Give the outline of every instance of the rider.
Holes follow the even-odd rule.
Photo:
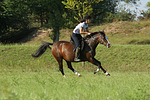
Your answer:
[[[78,61],[80,61],[79,57],[80,55],[81,42],[82,38],[81,34],[86,34],[90,35],[91,34],[88,29],[88,25],[91,21],[91,16],[87,15],[88,16],[85,16],[83,20],[77,25],[73,31],[72,35],[72,39],[73,39],[76,45],[75,59],[73,60]],[[85,32],[85,28],[86,30],[88,32]]]

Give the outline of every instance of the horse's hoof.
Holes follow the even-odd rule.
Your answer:
[[[65,77],[67,76],[63,75],[64,78],[67,78]]]
[[[98,72],[94,71],[94,75],[95,74]]]
[[[79,76],[80,78],[81,76],[82,75],[77,72],[74,73]]]
[[[80,77],[81,77],[81,75],[77,75]]]
[[[106,73],[106,76],[110,76],[109,72],[107,75]]]

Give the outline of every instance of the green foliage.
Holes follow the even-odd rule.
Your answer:
[[[150,2],[148,2],[147,5],[147,7],[150,7]]]
[[[54,37],[59,37],[57,33],[59,33],[59,28],[60,30],[63,26],[64,21],[63,20],[62,16],[63,12],[63,5],[61,2],[61,0],[60,1],[52,0],[45,0],[43,3],[43,0],[38,0],[34,1],[28,0],[25,1],[21,0],[5,0],[2,2],[0,2],[1,7],[0,8],[0,22],[1,20],[0,27],[1,25],[0,36],[1,34],[0,38],[4,36],[1,35],[3,35],[6,37],[11,37],[11,33],[13,32],[17,32],[19,33],[23,31],[21,30],[27,30],[25,29],[31,28],[30,25],[30,23],[35,23],[36,20],[40,20],[41,26],[43,26],[43,22],[45,21],[48,23],[49,20],[49,28],[53,28],[54,32]],[[56,38],[52,39],[55,40]]]
[[[25,33],[24,30],[28,30],[29,28],[43,26],[47,26],[48,28],[52,28],[54,33],[51,37],[52,37],[53,41],[58,41],[59,39],[59,34],[60,34],[59,30],[65,27],[72,28],[77,24],[77,21],[79,21],[86,15],[91,15],[93,20],[92,19],[92,24],[98,24],[108,22],[112,22],[113,20],[124,21],[131,21],[134,19],[135,15],[130,12],[132,11],[122,9],[118,12],[114,10],[117,4],[114,0],[80,0],[82,1],[74,0],[46,0],[33,0],[35,1],[27,0],[1,0],[0,3],[0,38],[7,37],[7,39],[11,39],[9,38],[11,37],[15,38],[13,34],[14,33],[19,34],[21,35]],[[130,2],[131,0],[125,0],[126,2],[135,4],[136,0],[132,0],[134,2]],[[149,12],[146,12],[142,15],[149,17]],[[44,25],[44,21],[45,23],[47,25]],[[41,25],[39,25],[40,22]]]
[[[53,29],[53,36],[52,37],[54,38],[52,38],[54,42],[59,41],[59,34],[60,34],[59,30],[64,27],[64,20],[62,16],[64,13],[64,7],[62,3],[60,2],[63,0],[56,0],[58,1],[54,0],[51,0],[51,6],[49,6],[49,10],[50,8],[49,12],[51,13],[48,14],[50,23],[49,23],[51,28]]]
[[[0,27],[1,25],[0,35],[7,33],[5,32],[15,31],[19,31],[23,29],[27,29],[28,27],[29,22],[28,19],[27,15],[28,11],[28,10],[24,4],[25,2],[21,0],[16,0],[8,1],[4,0],[3,2],[0,2],[1,7],[0,20],[1,20]]]
[[[126,10],[120,10],[122,11],[118,12],[117,13],[115,16],[115,18],[119,21],[134,21],[134,17],[135,19],[136,15],[132,14],[130,10],[124,11]]]
[[[146,11],[142,11],[141,15],[142,14],[146,19],[149,19],[150,17],[150,8]],[[150,7],[150,2],[148,2],[147,5],[147,7]]]
[[[116,9],[117,11],[115,14],[116,19],[119,21],[134,21],[134,20],[136,16],[136,11],[132,12],[134,11],[132,11],[128,8],[124,7],[126,4],[122,5],[121,5]]]
[[[48,20],[49,16],[48,16],[50,8],[49,9],[49,5],[52,5],[52,1],[51,3],[52,0],[44,0],[44,3],[42,0],[30,1],[32,0],[27,0],[27,5],[30,10],[30,15],[34,15],[33,20],[37,20],[35,19],[40,20],[41,26],[43,26],[43,22]]]
[[[80,21],[80,19],[83,19],[85,15],[90,15],[93,11],[93,9],[91,5],[94,3],[98,3],[104,0],[89,0],[91,1],[87,0],[82,1],[74,0],[65,0],[61,2],[65,5],[65,8],[73,10],[73,11],[75,14],[74,18],[78,21]]]
[[[97,3],[93,3],[92,5],[93,11],[92,15],[91,13],[93,19],[93,23],[95,23],[99,24],[105,22],[112,22],[114,18],[115,14],[115,12],[116,2],[115,2],[112,0],[104,0],[104,1]]]
[[[143,17],[147,19],[150,18],[150,11],[148,9],[147,11],[143,11],[142,13]]]
[[[138,0],[120,0],[123,1],[126,3],[131,3],[136,4],[136,1],[140,1]]]
[[[64,22],[62,17],[63,13],[63,3],[62,5],[61,0],[45,0],[43,3],[43,0],[30,1],[30,0],[28,2],[29,7],[33,13],[39,17],[41,21],[41,26],[43,26],[43,21],[45,20],[49,21],[48,22],[47,28],[48,27],[53,29],[53,35],[51,36],[54,41],[58,41],[59,39],[58,40],[59,36],[59,31],[63,26],[63,24]]]

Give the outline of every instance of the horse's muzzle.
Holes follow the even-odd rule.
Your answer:
[[[111,46],[111,44],[109,43],[107,43],[107,48],[110,48]]]

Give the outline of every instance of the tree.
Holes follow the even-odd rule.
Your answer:
[[[0,19],[1,23],[0,24],[1,28],[0,33],[3,34],[4,34],[10,31],[19,31],[23,29],[26,29],[27,28],[29,23],[27,14],[28,12],[27,13],[27,9],[24,5],[24,2],[21,0],[13,0],[9,1],[3,0],[4,1],[0,2],[1,7],[0,8]]]
[[[144,16],[142,17],[149,18],[150,18],[150,8],[146,11],[142,11],[142,13],[140,13]],[[147,7],[150,7],[150,2],[148,2],[147,5]]]
[[[36,20],[37,18],[38,20],[40,19],[41,26],[43,26],[44,22],[43,24],[44,20],[50,21],[49,22],[49,27],[53,29],[54,35],[53,33],[53,38],[52,38],[54,42],[58,41],[59,39],[59,31],[63,26],[63,21],[64,21],[62,17],[64,6],[61,2],[63,0],[35,0],[37,1],[33,0],[1,0],[0,5],[0,35],[2,34],[6,34],[9,38],[11,34],[10,32],[16,31],[16,33],[22,30],[28,29],[30,24],[29,25],[29,18],[31,22],[30,23],[32,23],[31,18]],[[1,39],[1,35],[0,37]]]
[[[31,17],[33,14],[33,17],[34,15],[33,20],[40,20],[41,26],[42,28],[44,20],[47,20],[48,19],[48,15],[47,17],[49,11],[49,7],[47,6],[51,5],[50,1],[52,0],[44,0],[44,3],[43,0],[28,0],[27,3],[28,8],[29,6],[30,12]]]
[[[82,1],[76,0],[65,0],[61,2],[65,5],[65,8],[70,9],[74,12],[75,16],[74,17],[78,22],[81,18],[82,20],[85,15],[90,15],[93,11],[93,9],[91,5],[94,3],[99,3],[100,1],[104,1],[102,0],[80,0]]]
[[[141,1],[140,0],[120,0],[122,1],[126,2],[124,3],[129,3],[136,4],[137,1]],[[117,0],[119,1],[121,1],[119,0]]]
[[[134,21],[134,20],[136,16],[136,14],[132,14],[132,13],[128,8],[125,12],[125,10],[121,10],[119,13],[118,11],[115,17],[118,21]]]
[[[115,3],[114,0],[104,0],[104,1],[97,3],[93,3],[92,5],[93,11],[92,15],[91,13],[93,20],[94,18],[93,22],[98,24],[104,22],[112,22],[114,18],[115,14],[116,1]]]
[[[49,23],[51,27],[52,29],[53,27],[53,33],[54,33],[52,37],[54,43],[55,42],[59,40],[59,36],[60,32],[59,31],[64,25],[64,20],[62,16],[64,12],[64,5],[60,2],[63,0],[56,0],[58,1],[54,0],[50,0],[51,4],[51,6],[49,6],[49,15],[48,13],[49,17],[49,22],[51,23]]]
[[[36,19],[40,19],[41,23],[41,26],[43,26],[44,19],[45,21],[46,19],[49,25],[48,27],[53,29],[53,35],[49,36],[53,39],[53,42],[55,42],[59,40],[59,36],[60,32],[59,31],[63,26],[63,20],[62,16],[63,12],[64,7],[63,9],[63,4],[60,2],[63,0],[38,0],[34,1],[28,0],[28,5],[30,9],[31,13],[32,14],[34,15]]]
[[[29,26],[28,9],[26,5],[25,6],[25,1],[21,0],[2,0],[0,3],[1,7],[0,8],[0,42],[5,43],[10,43],[14,42],[13,43],[17,41],[22,38],[22,37],[26,35],[26,34],[22,32],[26,30],[30,27]]]
[[[8,19],[6,15],[4,15],[5,10],[5,6],[3,1],[4,0],[0,1],[0,35],[1,35],[6,32],[8,27],[7,24],[8,24],[6,20]]]

